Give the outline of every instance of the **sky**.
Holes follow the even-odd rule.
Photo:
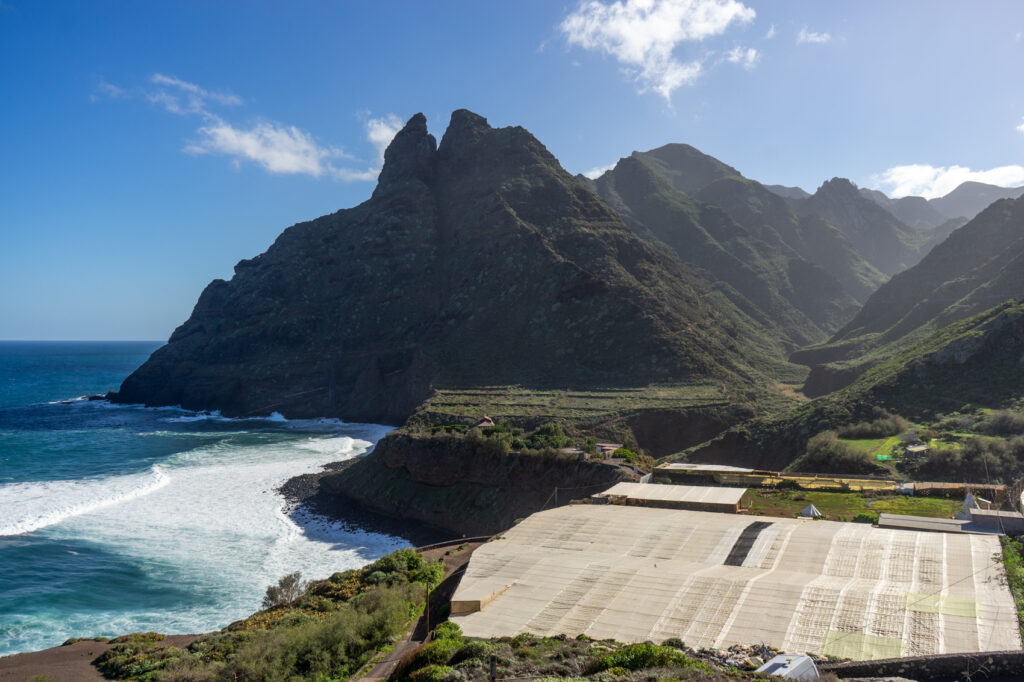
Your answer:
[[[358,204],[370,196],[387,142],[404,120],[421,111],[439,140],[453,109],[471,108],[495,126],[522,125],[539,138],[570,172],[595,174],[633,152],[673,142],[689,143],[762,182],[814,189],[834,175],[896,195],[940,196],[968,178],[1012,187],[1024,183],[1024,2],[847,2],[779,0],[552,0],[400,2],[188,2],[0,0],[0,339],[164,339],[187,318],[200,292],[213,278],[230,278],[235,262],[261,253],[289,225]]]

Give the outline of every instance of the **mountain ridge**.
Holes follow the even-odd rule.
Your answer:
[[[389,145],[377,188],[364,204],[287,228],[264,254],[238,263],[232,281],[215,280],[204,290],[191,316],[149,360],[125,380],[113,400],[220,410],[233,417],[277,411],[288,416],[336,416],[350,420],[400,423],[438,386],[513,383],[550,386],[639,385],[656,381],[711,380],[738,387],[770,384],[762,368],[782,364],[782,347],[756,322],[740,312],[702,275],[635,236],[612,210],[564,170],[546,148],[523,128],[491,128],[483,117],[458,109],[437,146],[421,114],[412,117]]]

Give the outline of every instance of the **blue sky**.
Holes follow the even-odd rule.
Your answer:
[[[422,110],[439,138],[452,110],[465,107],[486,116],[493,125],[524,125],[573,172],[592,172],[632,152],[672,142],[687,142],[763,182],[802,186],[812,191],[824,180],[837,175],[893,193],[939,195],[968,177],[1006,185],[1024,184],[1024,2],[868,2],[696,0],[442,2],[63,2],[0,0],[0,339],[164,339],[187,317],[200,291],[214,277],[229,277],[236,261],[262,252],[285,227],[368,199],[383,147],[397,123]]]

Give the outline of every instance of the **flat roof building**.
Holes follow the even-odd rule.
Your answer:
[[[631,642],[660,641],[676,636],[692,646],[715,647],[764,643],[792,653],[812,653],[860,660],[913,655],[1022,649],[1016,614],[1001,563],[992,559],[1000,550],[998,538],[991,535],[933,533],[882,529],[863,524],[749,516],[602,504],[567,506],[536,513],[475,551],[452,601],[452,618],[468,636],[488,638],[528,632],[544,636],[561,634]]]
[[[592,496],[595,501],[640,506],[675,509],[687,509],[699,511],[712,511],[726,513],[737,513],[740,508],[740,500],[747,489],[722,487],[649,484],[622,482],[616,484],[604,492]]]

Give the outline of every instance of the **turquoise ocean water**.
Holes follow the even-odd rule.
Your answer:
[[[112,390],[160,344],[137,342],[0,342],[0,655],[55,646],[70,637],[108,636],[147,629],[172,633],[201,632],[221,627],[258,609],[265,587],[293,569],[315,578],[363,564],[406,543],[398,538],[364,531],[314,516],[286,515],[277,487],[293,475],[320,470],[322,464],[361,455],[389,429],[378,425],[346,424],[334,420],[234,419],[173,408],[148,408],[74,399]]]

